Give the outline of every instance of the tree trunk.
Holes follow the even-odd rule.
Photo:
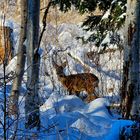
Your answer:
[[[3,64],[3,62],[6,66],[12,58],[13,54],[13,45],[12,34],[13,30],[9,27],[4,26],[0,26],[0,64]]]
[[[39,55],[37,50],[38,50],[39,32],[39,18],[40,4],[40,0],[28,0],[28,8],[27,33],[27,69],[27,94],[25,97],[25,106],[26,122],[26,126],[27,130],[28,128],[30,129],[34,127],[36,127],[38,130],[40,126],[40,122],[39,105],[38,89],[39,73],[40,55]]]
[[[137,0],[128,0],[127,3],[127,10],[126,17],[125,30],[124,55],[123,74],[122,90],[121,94],[122,102],[121,101],[122,112],[125,118],[133,118],[138,115],[139,115],[139,110],[138,108],[140,100],[139,101],[140,97],[139,92],[140,94],[139,87],[139,80],[140,82],[139,75],[139,51],[140,43],[139,45],[140,40],[139,27],[138,27],[140,23],[139,14],[139,7],[138,7],[140,2]]]
[[[26,48],[25,45],[23,45],[25,41],[26,37],[26,33],[27,19],[27,0],[21,0],[21,22],[20,37],[18,50],[17,59],[16,72],[16,76],[13,82],[11,93],[9,107],[9,113],[15,115],[19,114],[18,113],[18,101],[20,89],[23,76],[24,73],[25,59]]]
[[[136,5],[136,18],[135,33],[133,37],[132,46],[132,52],[131,50],[132,56],[132,62],[131,75],[130,73],[131,77],[132,89],[133,91],[132,92],[134,93],[133,98],[131,110],[130,114],[132,118],[133,119],[134,119],[138,120],[140,117],[140,74],[139,76],[140,72],[140,59],[139,55],[140,49],[140,1],[138,0],[137,0]]]

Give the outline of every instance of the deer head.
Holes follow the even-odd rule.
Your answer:
[[[56,64],[53,60],[52,63],[55,68],[57,76],[60,77],[65,76],[64,72],[63,71],[67,64],[67,62],[66,61],[60,65]]]

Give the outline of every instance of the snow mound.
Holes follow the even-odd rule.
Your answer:
[[[55,95],[51,95],[41,107],[40,109],[44,112],[45,111],[52,108],[56,108],[54,109],[58,112],[69,112],[79,108],[83,107],[85,103],[79,98],[76,96],[73,95],[69,96],[71,95],[62,96],[58,94],[53,94]]]
[[[110,103],[108,99],[104,98],[99,98],[97,99],[96,99],[85,106],[83,110],[82,111],[87,114],[91,114],[89,115],[94,116],[102,117],[106,119],[111,119],[113,117],[110,111],[107,107],[109,107]]]
[[[63,139],[78,140],[76,139],[85,140],[119,140],[119,137],[120,131],[123,127],[128,125],[132,125],[133,123],[132,121],[128,121],[118,120],[112,116],[107,108],[110,104],[108,100],[104,98],[100,98],[95,100],[88,104],[83,103],[78,97],[70,95],[62,96],[61,96],[57,94],[52,95],[41,108],[42,112],[42,122],[46,129],[49,129],[48,137],[53,140],[57,139],[58,137]]]

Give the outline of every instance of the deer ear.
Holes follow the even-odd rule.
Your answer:
[[[65,61],[62,65],[63,68],[65,68],[67,64],[67,61]]]

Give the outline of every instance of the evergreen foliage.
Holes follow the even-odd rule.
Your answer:
[[[94,43],[98,46],[102,45],[107,46],[108,43],[111,44],[117,44],[121,41],[119,33],[118,35],[118,30],[124,25],[126,8],[126,0],[53,0],[53,5],[58,5],[60,8],[60,10],[65,12],[69,10],[73,4],[80,14],[89,13],[89,16],[87,16],[82,26],[86,31],[91,31],[93,32],[90,37],[86,40],[83,41],[85,42],[89,41],[96,42]],[[102,42],[104,39],[109,33],[110,41],[110,42],[104,44]],[[101,12],[101,14],[99,15],[95,15],[94,13],[97,8],[98,7]],[[82,39],[84,38],[83,36]]]
[[[93,13],[85,19],[82,26],[88,31],[94,31],[91,35],[87,40],[87,41],[91,41],[95,42],[95,45],[100,46],[101,44],[106,47],[109,44],[119,44],[121,40],[120,36],[118,32],[118,30],[122,27],[123,27],[125,19],[126,5],[126,0],[122,1],[118,0],[110,2],[112,1],[105,1],[107,2],[102,1],[98,3],[99,8],[102,12],[102,14],[100,15],[94,15]],[[110,41],[110,42],[103,44],[102,42],[109,33]]]

